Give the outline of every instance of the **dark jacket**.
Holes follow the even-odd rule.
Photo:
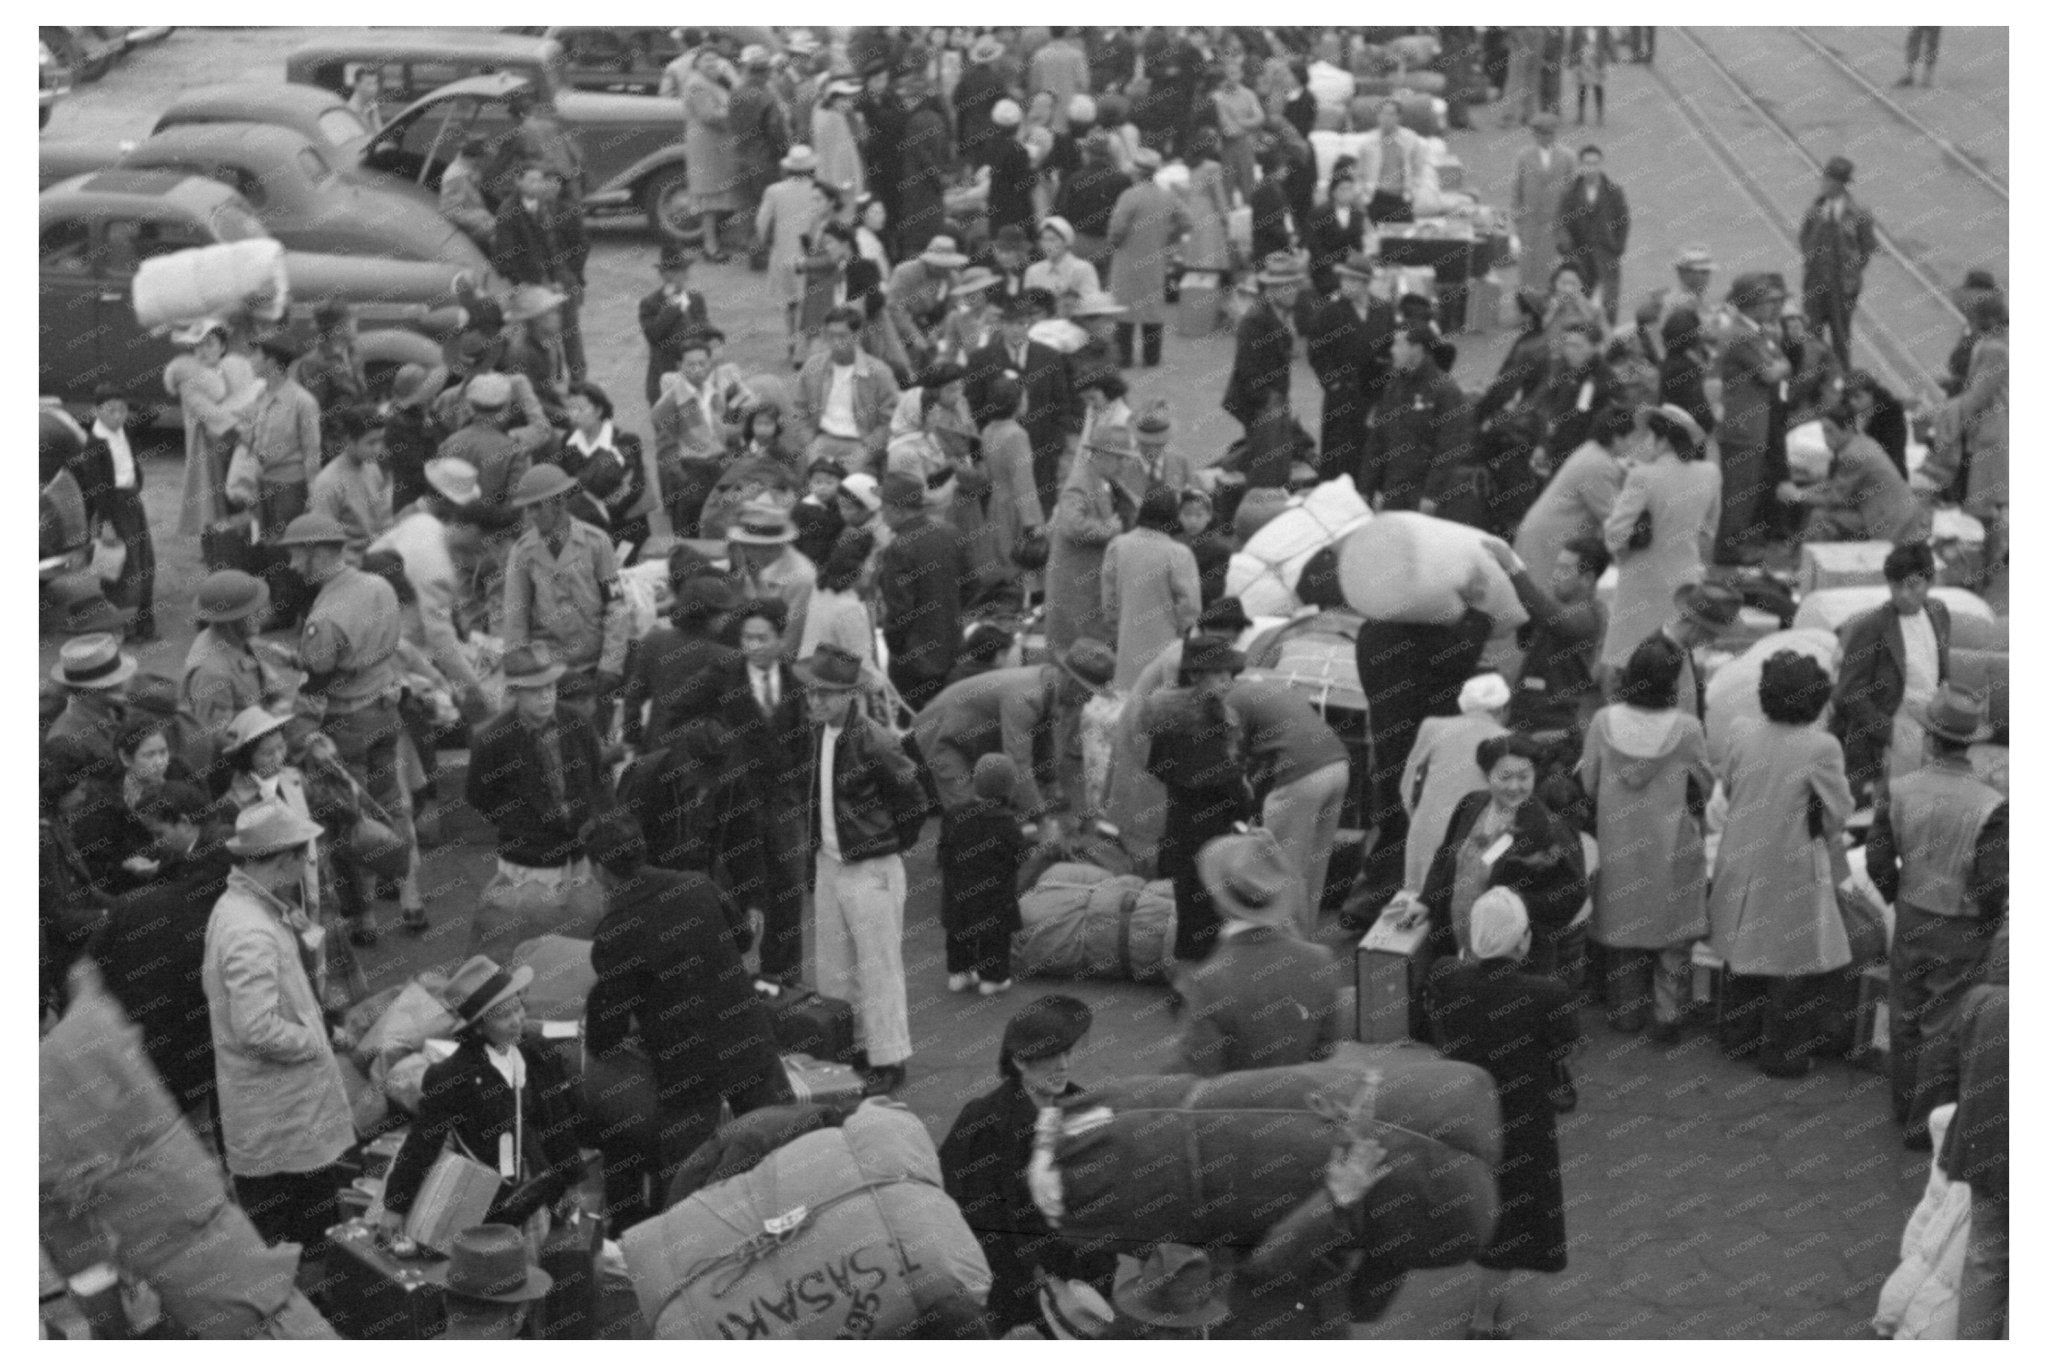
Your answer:
[[[915,765],[894,737],[856,711],[838,736],[834,757],[834,807],[841,862],[850,863],[908,851],[916,842],[927,806]],[[807,780],[808,824],[813,841],[819,840],[822,807],[817,786],[824,731],[820,729],[813,743]]]
[[[1699,352],[1693,349],[1677,349],[1665,355],[1659,366],[1659,388],[1658,403],[1681,407],[1700,424],[1702,431],[1711,434],[1716,426],[1716,418],[1704,386],[1709,364]]]
[[[1320,465],[1326,479],[1347,473],[1359,479],[1370,415],[1389,374],[1388,346],[1396,324],[1392,307],[1375,299],[1362,319],[1351,303],[1340,297],[1325,301],[1310,312],[1304,330],[1308,361],[1324,392],[1320,438]]]
[[[968,358],[965,392],[978,422],[983,421],[987,388],[994,376],[1007,373],[1020,379],[1028,402],[1021,421],[1038,461],[1054,457],[1064,449],[1066,437],[1081,430],[1082,404],[1072,390],[1066,358],[1057,351],[1035,341],[1027,343],[1023,368],[1019,371],[1007,346],[1000,337]]]
[[[960,646],[963,601],[974,582],[973,566],[957,533],[946,524],[923,514],[904,523],[879,555],[876,578],[883,609],[883,633],[889,649],[892,673],[920,679],[943,679],[951,670]]]
[[[624,1041],[634,1023],[652,1069],[659,1105],[667,1110],[712,1100],[780,1070],[770,1017],[743,963],[735,934],[743,915],[717,885],[700,873],[644,868],[610,886],[607,911],[594,933],[591,962],[597,978],[587,1002],[585,1046],[593,1052],[607,1053]]]
[[[1020,927],[1018,876],[1026,850],[1016,815],[1007,805],[977,798],[950,812],[941,827],[937,850],[947,899],[956,906],[970,908],[975,920],[1014,932]]]
[[[846,525],[835,501],[823,505],[800,500],[791,510],[791,517],[797,531],[796,549],[822,570]]]
[[[1508,887],[1520,894],[1533,929],[1555,933],[1564,929],[1583,907],[1587,894],[1583,848],[1576,832],[1533,795],[1515,810],[1509,850],[1494,862],[1487,885]],[[1421,894],[1430,919],[1429,946],[1438,956],[1457,953],[1451,918],[1451,903],[1456,877],[1457,852],[1492,799],[1488,791],[1469,793],[1455,808],[1442,843],[1433,855]]]
[[[1027,150],[1014,138],[1006,135],[988,143],[984,154],[990,169],[987,214],[990,232],[1013,225],[1028,231],[1034,219],[1032,196],[1038,177]]]
[[[1248,196],[1251,215],[1251,248],[1254,261],[1262,263],[1268,255],[1292,251],[1293,239],[1286,220],[1292,206],[1287,194],[1273,179],[1261,180]]]
[[[423,405],[392,406],[388,414],[385,427],[386,467],[391,479],[392,505],[395,510],[403,510],[433,491],[423,475],[426,463],[435,457],[444,434],[433,421]]]
[[[1531,400],[1545,421],[1543,443],[1554,465],[1560,464],[1588,439],[1594,418],[1614,399],[1614,380],[1607,366],[1596,357],[1583,371],[1566,372],[1561,364],[1553,365]]]
[[[1335,206],[1326,202],[1314,209],[1308,216],[1303,233],[1303,243],[1309,255],[1309,269],[1313,286],[1318,293],[1327,295],[1339,288],[1334,268],[1340,262],[1364,249],[1364,233],[1368,221],[1364,204],[1353,204],[1348,231],[1339,221]]]
[[[809,723],[802,682],[788,663],[776,662],[778,702],[772,715],[764,713],[753,689],[753,674],[743,655],[713,665],[700,675],[697,686],[687,694],[683,709],[689,716],[710,715],[723,730],[728,773],[750,803],[795,801],[810,747]]]
[[[1008,130],[995,129],[991,120],[994,106],[1009,95],[1002,74],[991,64],[970,64],[961,74],[952,94],[957,133],[958,153],[962,163],[971,167],[993,161],[993,154],[1000,150],[1000,142],[1008,137]],[[1008,220],[996,219],[991,202],[991,227]]]
[[[1500,1211],[1491,1245],[1476,1261],[1488,1268],[1555,1272],[1565,1270],[1567,1255],[1563,1187],[1551,1086],[1580,1034],[1571,989],[1554,979],[1525,972],[1514,959],[1494,959],[1475,962],[1439,960],[1428,979],[1427,1009],[1439,1046],[1447,1058],[1481,1067],[1491,1075],[1500,1102],[1504,1153],[1496,1174]]]
[[[207,926],[224,886],[228,866],[225,855],[216,853],[192,868],[184,879],[118,901],[102,926],[91,950],[107,987],[141,1031],[143,1050],[179,1107],[188,1110],[214,1094],[215,1078],[209,1008],[202,981]]]
[[[657,289],[640,299],[638,307],[639,327],[649,347],[647,370],[647,391],[650,404],[658,395],[658,377],[674,372],[680,364],[681,343],[686,335],[710,324],[705,297],[700,291],[687,290],[681,302],[671,298],[664,289]]]
[[[588,251],[580,216],[556,204],[542,203],[538,215],[527,212],[523,200],[515,193],[498,209],[489,253],[493,265],[509,283],[542,285],[581,284]]]
[[[454,1138],[458,1152],[491,1167],[498,1167],[500,1138],[515,1133],[515,1098],[513,1089],[489,1059],[481,1035],[466,1032],[452,1056],[426,1069],[418,1114],[387,1175],[383,1202],[393,1213],[407,1214],[436,1159]],[[519,1126],[523,1133],[524,1161],[520,1181],[547,1176],[546,1200],[559,1199],[582,1175],[574,1109],[568,1094],[567,1081],[551,1050],[518,1045],[526,1066],[526,1082],[521,1091]],[[496,1215],[520,1182],[507,1180],[500,1188],[491,1211]]]
[[[2010,1049],[2009,988],[2002,984],[1972,987],[1963,999],[1952,1036],[1960,1066],[1959,1097],[1939,1158],[1942,1171],[1952,1180],[1969,1184],[1973,1197],[2007,1199],[2009,1176],[2009,1115]]]
[[[624,736],[628,745],[652,747],[663,744],[672,726],[684,718],[676,712],[683,695],[706,670],[744,659],[737,649],[693,628],[664,626],[656,628],[634,646],[626,675]],[[644,725],[641,719],[643,703],[649,708]]]
[[[1600,691],[1594,679],[1607,622],[1606,610],[1594,596],[1567,606],[1549,597],[1526,569],[1512,576],[1513,586],[1530,619],[1517,633],[1525,653],[1508,714],[1513,727],[1522,731],[1581,728],[1600,704]]]
[[[1262,297],[1251,305],[1236,329],[1234,360],[1221,405],[1226,413],[1248,428],[1274,398],[1285,406],[1290,394],[1293,336],[1285,320],[1271,303]]]
[[[559,736],[564,800],[554,804],[545,782],[536,733],[509,710],[487,722],[473,744],[466,791],[467,802],[496,826],[499,857],[527,867],[555,867],[583,856],[582,829],[593,816],[611,804],[598,738],[589,721],[563,709],[552,720]]]
[[[89,439],[69,464],[90,513],[95,519],[106,519],[113,515],[113,503],[116,490],[111,452],[106,440],[94,437]],[[145,472],[140,454],[131,437],[135,483],[133,493],[139,496],[145,484]]]
[[[1350,970],[1327,946],[1308,943],[1281,929],[1259,926],[1220,936],[1211,955],[1184,977],[1179,987],[1185,1010],[1180,1046],[1180,1060],[1187,1071],[1204,1076],[1322,1061],[1346,1031],[1337,1000]]]
[[[1625,254],[1630,230],[1630,216],[1626,198],[1619,186],[1603,175],[1598,191],[1590,207],[1586,200],[1582,175],[1573,179],[1560,196],[1556,220],[1557,247],[1561,256],[1569,260],[1593,263],[1617,259]],[[1585,281],[1589,290],[1599,283],[1596,279]]]
[[[1458,386],[1426,358],[1411,372],[1392,371],[1368,419],[1363,492],[1367,499],[1383,496],[1385,510],[1415,510],[1422,499],[1441,502],[1454,490],[1463,468],[1477,460],[1477,449],[1473,441],[1470,408]]]
[[[1401,810],[1400,777],[1424,717],[1458,715],[1457,695],[1465,680],[1471,676],[1492,632],[1492,618],[1474,608],[1452,625],[1363,621],[1356,637],[1355,656],[1369,707],[1373,774],[1369,824],[1387,820]]]
[[[1881,776],[1894,720],[1904,698],[1905,647],[1898,614],[1888,602],[1847,622],[1841,629],[1842,659],[1834,690],[1831,728],[1843,747],[1851,790],[1861,794]],[[1935,632],[1938,678],[1944,681],[1949,677],[1951,626],[1947,605],[1930,596],[1924,606]]]
[[[1827,196],[1817,197],[1805,213],[1800,226],[1799,239],[1803,267],[1802,286],[1808,292],[1835,290],[1853,297],[1860,292],[1864,271],[1877,246],[1874,219],[1867,209],[1844,192],[1838,220],[1830,214]]]

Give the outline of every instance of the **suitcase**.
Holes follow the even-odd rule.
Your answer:
[[[267,563],[261,556],[256,537],[256,522],[253,513],[239,512],[206,525],[201,534],[202,561],[209,572],[224,569],[233,569],[259,575]]]
[[[862,1098],[864,1081],[859,1072],[845,1064],[823,1062],[801,1053],[783,1056],[782,1064],[796,1102],[847,1108],[857,1105]]]
[[[1355,951],[1356,1038],[1366,1044],[1393,1043],[1410,1039],[1411,1003],[1420,997],[1414,977],[1416,952],[1429,931],[1426,922],[1404,931],[1384,917],[1370,928]]]
[[[584,1340],[598,1337],[599,1313],[599,1279],[596,1265],[603,1238],[603,1220],[587,1212],[579,1211],[573,1219],[558,1220],[542,1243],[537,1265],[553,1279],[552,1287],[536,1306],[529,1320],[529,1335],[535,1339]]]
[[[1890,542],[1863,541],[1859,542],[1815,542],[1802,545],[1798,569],[1797,590],[1802,596],[1823,589],[1884,584],[1883,564],[1892,547]]]
[[[354,1340],[426,1340],[439,1336],[445,1325],[444,1285],[447,1262],[429,1256],[401,1260],[392,1256],[379,1230],[363,1220],[351,1220],[328,1230],[325,1266],[327,1281],[319,1306],[341,1337]]]
[[[855,1061],[853,1011],[849,1003],[802,988],[784,991],[780,996],[767,1002],[777,1049],[782,1054],[803,1054],[820,1061],[849,1064]]]

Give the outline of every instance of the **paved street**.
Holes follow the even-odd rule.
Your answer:
[[[1509,1301],[1517,1336],[1571,1338],[1838,1338],[1868,1336],[1868,1319],[1925,1176],[1925,1159],[1901,1151],[1880,1076],[1831,1061],[1805,1082],[1776,1082],[1728,1061],[1700,1034],[1671,1049],[1615,1035],[1587,1011],[1588,1046],[1574,1064],[1582,1104],[1560,1123],[1571,1240],[1570,1270],[1519,1282]],[[1634,212],[1623,311],[1672,278],[1667,264],[1688,242],[1706,241],[1718,259],[1717,291],[1746,269],[1781,269],[1797,287],[1798,257],[1785,236],[1815,192],[1814,168],[1757,109],[1770,109],[1817,159],[1843,151],[1859,164],[1857,191],[1923,274],[1952,289],[1966,267],[1986,265],[2008,279],[2008,221],[1992,193],[1866,102],[1801,97],[1840,77],[1790,31],[1707,29],[1698,43],[1662,30],[1656,68],[1622,65],[1612,70],[1605,128],[1574,128],[1568,87],[1563,143],[1598,141]],[[1176,1032],[1160,990],[1119,985],[1026,983],[994,1000],[947,994],[929,837],[912,857],[906,955],[915,1053],[903,1097],[941,1135],[964,1099],[995,1084],[996,1037],[1014,1009],[1043,990],[1071,991],[1094,1007],[1097,1027],[1074,1061],[1081,1080],[1159,1066]],[[232,73],[281,81],[284,53],[321,30],[180,30],[74,94],[55,111],[47,137],[141,137],[175,90]],[[1825,44],[1996,178],[2008,167],[2005,30],[1948,28],[1935,90],[1894,91],[1903,29],[1819,30]],[[584,323],[593,376],[617,400],[624,429],[647,431],[635,301],[654,284],[655,243],[637,218],[595,228]],[[492,867],[488,828],[462,811],[423,871],[435,928],[420,942],[392,935],[366,954],[374,988],[461,957],[470,907]],[[1909,392],[1929,391],[1960,325],[1918,279],[1887,257],[1874,267],[1860,320],[1868,363]],[[1231,360],[1227,335],[1192,341],[1168,333],[1165,366],[1131,372],[1133,407],[1157,395],[1172,402],[1178,444],[1205,463],[1218,457],[1239,429],[1215,407]],[[158,534],[163,642],[140,651],[144,668],[176,676],[192,635],[188,604],[199,575],[197,540],[172,534],[180,455],[167,432],[148,464],[148,496]],[[780,314],[740,262],[697,268],[696,280],[743,368],[784,373]],[[1465,1272],[1417,1274],[1367,1338],[1462,1337]],[[1508,170],[1527,133],[1498,128],[1498,107],[1475,108],[1475,128],[1449,137],[1483,199],[1505,202]],[[1499,328],[1458,337],[1457,379],[1473,388],[1493,377],[1508,340]],[[1304,423],[1315,431],[1320,395],[1305,364],[1297,360],[1293,394]],[[1713,56],[1741,75],[1747,99],[1713,66]],[[1702,139],[1703,126],[1724,140],[1719,156]],[[56,642],[42,641],[45,670]]]

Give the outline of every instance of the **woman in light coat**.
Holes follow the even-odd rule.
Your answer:
[[[838,193],[843,204],[856,203],[865,192],[865,167],[859,151],[860,137],[855,125],[857,116],[852,110],[852,97],[859,93],[859,83],[853,80],[834,81],[825,87],[824,96],[810,115],[810,144],[817,156],[817,180]]]
[[[1212,128],[1197,132],[1187,156],[1190,172],[1182,196],[1188,216],[1187,236],[1182,247],[1182,263],[1188,271],[1214,271],[1220,275],[1219,285],[1228,286],[1232,267],[1228,230],[1230,207],[1218,138]]]
[[[1074,460],[1049,524],[1049,555],[1046,570],[1046,631],[1048,647],[1062,653],[1083,635],[1108,643],[1114,630],[1102,613],[1101,568],[1108,543],[1134,523],[1142,494],[1132,481],[1129,428],[1108,428],[1097,441],[1084,436],[1080,452]],[[1125,438],[1123,445],[1114,443],[1118,434]]]
[[[1605,410],[1594,419],[1586,441],[1569,454],[1524,516],[1514,538],[1515,553],[1537,573],[1546,573],[1568,542],[1581,537],[1601,538],[1628,471],[1624,451],[1637,427],[1634,413],[1616,406]]]
[[[1649,637],[1635,649],[1616,688],[1617,703],[1598,712],[1589,724],[1578,771],[1581,784],[1594,801],[1599,858],[1590,937],[1609,951],[1606,996],[1609,1026],[1628,1034],[1642,1030],[1646,1011],[1652,1016],[1652,1036],[1662,1044],[1675,1041],[1690,996],[1692,943],[1706,935],[1705,808],[1714,783],[1701,722],[1676,706],[1682,658],[1677,647],[1660,634]]]
[[[1601,658],[1602,667],[1613,674],[1626,664],[1636,645],[1663,626],[1670,613],[1674,594],[1682,585],[1700,582],[1713,551],[1721,510],[1721,470],[1704,460],[1704,438],[1696,422],[1682,410],[1668,405],[1645,411],[1641,419],[1646,434],[1647,456],[1629,470],[1604,527],[1604,538],[1617,563],[1618,577]],[[1647,517],[1647,537],[1641,535]]]
[[[1852,953],[1836,896],[1836,851],[1852,804],[1840,742],[1820,725],[1833,686],[1819,662],[1789,649],[1765,659],[1757,688],[1765,722],[1734,737],[1723,773],[1729,816],[1720,841],[1708,906],[1713,948],[1732,974],[1722,1016],[1722,1047],[1734,1057],[1756,1055],[1768,1076],[1796,1079],[1810,1071],[1822,999],[1815,978],[1849,965]]]
[[[1133,326],[1143,326],[1146,335],[1145,364],[1154,365],[1159,361],[1159,341],[1166,318],[1166,268],[1170,248],[1189,230],[1189,216],[1176,195],[1156,183],[1154,175],[1161,163],[1158,152],[1142,148],[1133,164],[1135,183],[1118,198],[1109,222],[1108,241],[1113,250],[1110,265],[1111,291],[1128,312],[1116,322],[1123,363],[1131,363]]]
[[[1457,805],[1468,794],[1487,790],[1487,779],[1476,758],[1479,744],[1508,732],[1501,719],[1512,695],[1501,674],[1489,672],[1468,679],[1459,693],[1457,717],[1427,717],[1421,723],[1401,779],[1401,796],[1410,821],[1405,853],[1403,889],[1419,894]]]
[[[193,347],[191,353],[174,358],[164,370],[165,390],[180,403],[185,434],[186,457],[178,528],[181,535],[197,535],[227,514],[225,483],[240,413],[261,389],[245,357],[228,353],[228,330],[221,322],[207,319],[175,335],[179,343]]]
[[[1101,600],[1104,619],[1114,629],[1117,664],[1114,687],[1129,688],[1152,658],[1195,626],[1201,609],[1199,575],[1192,551],[1173,538],[1178,526],[1179,497],[1176,490],[1161,488],[1148,492],[1140,503],[1134,528],[1113,538],[1105,551],[1101,574]]]
[[[719,248],[717,230],[720,216],[736,212],[743,206],[735,136],[730,124],[730,90],[720,71],[724,60],[709,45],[699,50],[682,88],[682,101],[687,118],[684,141],[692,211],[701,216],[704,254],[712,262],[723,262],[727,255]]]
[[[987,421],[981,432],[982,456],[991,485],[987,512],[996,552],[1004,564],[1015,566],[1015,552],[1028,536],[1043,536],[1046,517],[1035,486],[1029,437],[1019,422],[1025,401],[1024,390],[1015,377],[1005,374],[991,379],[983,396],[983,415]]]

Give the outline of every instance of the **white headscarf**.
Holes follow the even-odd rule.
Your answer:
[[[1520,957],[1525,936],[1529,934],[1529,920],[1522,898],[1509,887],[1492,887],[1475,900],[1470,912],[1470,957],[1479,960]]]
[[[1457,699],[1460,714],[1468,715],[1496,711],[1508,705],[1511,695],[1509,687],[1503,676],[1497,672],[1484,672],[1466,680]]]

